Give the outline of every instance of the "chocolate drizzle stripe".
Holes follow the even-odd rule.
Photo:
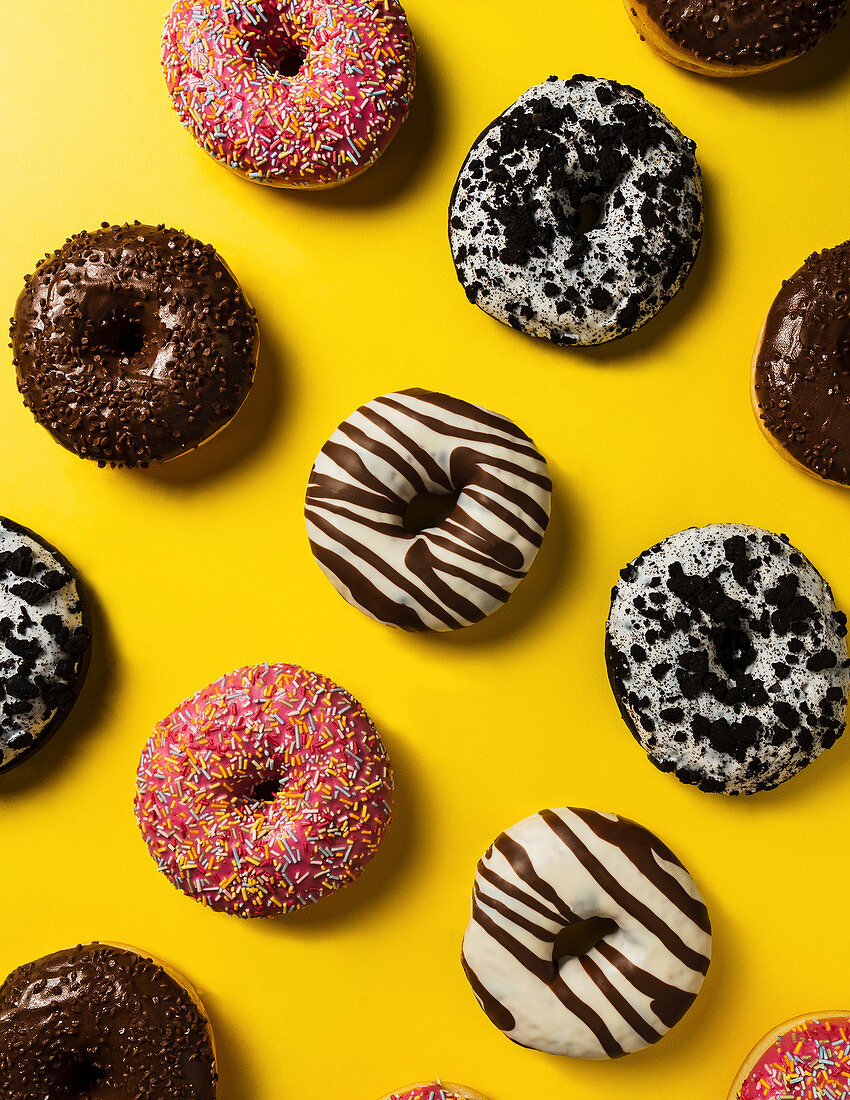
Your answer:
[[[499,836],[480,862],[473,892],[472,915],[463,946],[464,966],[489,1017],[517,1043],[553,1053],[587,1057],[616,1057],[655,1042],[681,1018],[696,996],[708,967],[710,954],[710,924],[697,890],[687,890],[687,871],[655,836],[632,822],[591,811],[561,810],[536,814]],[[595,916],[613,919],[619,926],[579,957],[554,958],[559,931]],[[682,871],[680,881],[658,859]],[[514,1023],[508,1030],[500,1022],[506,1012]],[[543,987],[555,996],[568,1014],[557,1008]],[[537,912],[548,924],[532,919]]]
[[[521,430],[501,417],[463,401],[420,389],[382,396],[357,410],[334,434],[316,460],[307,491],[305,517],[314,555],[331,581],[347,599],[378,620],[409,629],[450,630],[479,621],[503,604],[527,571],[540,545],[548,522],[551,484],[544,460]],[[414,534],[403,527],[407,504],[421,493],[459,495],[457,506],[445,522]]]
[[[667,950],[686,966],[704,974],[708,965],[708,959],[685,943],[682,937],[642,900],[618,882],[600,860],[563,821],[560,817],[550,811],[542,811],[541,817],[606,893],[627,913],[636,919],[664,945]],[[658,881],[667,873],[659,868],[659,875],[650,881],[653,887],[658,888]]]

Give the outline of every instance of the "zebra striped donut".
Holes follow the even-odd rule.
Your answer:
[[[447,631],[479,622],[502,605],[528,571],[540,547],[549,518],[551,485],[545,461],[527,435],[507,418],[464,401],[420,388],[383,395],[357,409],[336,431],[316,458],[306,494],[305,518],[312,551],[319,566],[343,598],[375,620],[412,631]],[[459,494],[455,508],[443,523],[414,534],[404,528],[406,506],[422,493],[441,495]]]
[[[501,834],[479,862],[472,899],[472,916],[463,940],[462,964],[481,1007],[497,1027],[518,1044],[549,1053],[591,1059],[613,1058],[640,1050],[658,1041],[684,1015],[699,991],[710,963],[711,931],[706,905],[689,874],[668,848],[645,828],[627,819],[589,809],[542,810]],[[555,958],[556,938],[563,929],[594,918],[606,918],[617,926],[583,954]]]

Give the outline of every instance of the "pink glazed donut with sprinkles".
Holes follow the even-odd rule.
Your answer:
[[[243,917],[271,917],[292,912],[353,881],[373,858],[391,818],[393,782],[390,764],[378,732],[356,699],[328,679],[291,664],[266,664],[240,669],[203,688],[160,722],[144,747],[137,773],[135,809],[142,835],[159,868],[178,889],[213,909]]]
[[[385,150],[408,114],[415,88],[415,45],[403,10],[396,0],[176,0],[165,24],[161,57],[167,86],[181,121],[207,153],[246,178],[278,187],[325,188],[345,182],[372,165]]]
[[[481,1094],[462,1086],[439,1081],[435,1081],[413,1085],[384,1097],[384,1100],[487,1100]]]

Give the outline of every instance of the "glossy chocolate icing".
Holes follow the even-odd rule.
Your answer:
[[[768,314],[761,346],[756,361],[754,386],[762,422],[778,444],[813,473],[844,485],[850,484],[850,241],[811,256],[799,271],[784,283]]]
[[[175,229],[132,224],[79,233],[40,263],[19,297],[11,330],[19,390],[38,421],[65,447],[102,465],[139,466],[168,459],[195,447],[227,423],[247,396],[257,363],[257,322],[235,279],[214,249]]]
[[[788,59],[813,47],[837,22],[846,10],[846,0],[643,0],[648,13],[670,39],[702,60],[734,66],[756,66]]]
[[[215,1100],[216,1072],[208,1023],[186,989],[154,962],[127,949],[93,943],[58,952],[18,968],[0,987],[0,1095],[5,1100],[108,1100]]]

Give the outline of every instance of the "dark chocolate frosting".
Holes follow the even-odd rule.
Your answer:
[[[96,943],[57,952],[19,968],[0,987],[0,1095],[5,1100],[65,1100],[214,1100],[217,1080],[210,1032],[206,1020],[188,991],[154,962],[130,950]]]
[[[754,384],[761,418],[766,429],[791,456],[817,475],[842,484],[850,484],[850,241],[811,256],[799,271],[784,283],[768,314],[762,344],[757,357]]]
[[[846,0],[644,0],[648,14],[660,26],[670,39],[702,60],[734,66],[759,66],[788,59],[809,50],[835,25],[846,10]]]
[[[256,319],[231,272],[214,249],[177,230],[134,224],[79,233],[40,263],[19,297],[11,330],[19,390],[38,421],[65,447],[102,465],[141,466],[171,458],[197,446],[229,421],[247,396],[255,372],[258,344]]]

